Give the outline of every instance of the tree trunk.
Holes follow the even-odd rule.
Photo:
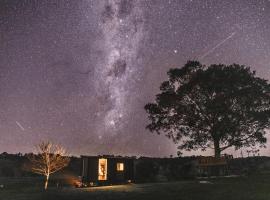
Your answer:
[[[214,155],[217,160],[221,157],[221,151],[219,141],[214,141],[214,145],[215,155]],[[213,166],[213,175],[218,176],[221,174],[221,169],[219,165],[215,165],[217,166]]]
[[[214,146],[215,154],[215,158],[220,158],[221,154],[220,146],[219,141],[214,141]]]
[[[45,184],[44,189],[47,190],[48,186],[49,175],[46,175]]]

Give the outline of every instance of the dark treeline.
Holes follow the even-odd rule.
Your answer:
[[[27,154],[18,153],[14,154],[10,154],[6,152],[4,152],[0,154],[0,177],[20,177],[39,176],[35,174],[26,170],[24,170],[24,164],[28,162],[27,155]],[[77,157],[72,156],[71,159],[70,163],[67,168],[63,169],[63,174],[67,172],[78,176],[80,175],[80,159]]]
[[[197,173],[197,156],[192,156],[190,157],[184,157],[156,158],[142,157],[138,158],[134,157],[135,175],[136,182],[170,181],[195,178],[198,174]],[[0,177],[34,177],[39,175],[28,172],[23,169],[24,164],[27,160],[26,154],[16,153],[18,154],[9,154],[5,152],[0,155]],[[270,170],[270,157],[256,156],[252,157],[242,158],[237,158],[233,159],[229,162],[230,174],[247,174],[257,173]],[[55,175],[57,176],[62,177],[67,177],[79,178],[81,174],[81,159],[77,157],[71,157],[70,164],[64,169]]]

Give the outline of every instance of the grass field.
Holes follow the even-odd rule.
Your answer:
[[[41,187],[39,180],[35,179],[0,179],[5,184],[4,188],[0,188],[0,199],[3,200],[78,200],[90,200],[94,199],[105,200],[109,199],[114,200],[130,199],[133,200],[159,199],[174,200],[248,200],[270,200],[270,174],[265,174],[261,175],[246,177],[223,178],[213,179],[208,179],[209,183],[200,183],[199,180],[174,182],[158,183],[134,184],[127,185],[111,186],[91,188],[70,188],[66,187],[61,189],[58,189],[51,187],[48,191],[44,192]]]

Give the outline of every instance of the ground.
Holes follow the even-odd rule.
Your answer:
[[[29,179],[25,179],[23,184],[20,179],[20,181],[14,179],[10,180],[4,179],[0,179],[1,182],[5,181],[4,187],[0,189],[0,199],[3,200],[78,200],[99,200],[120,200],[124,199],[133,200],[139,200],[153,199],[157,200],[161,199],[172,200],[238,200],[270,200],[270,174],[264,174],[262,175],[254,175],[246,177],[239,177],[221,178],[198,180],[181,181],[175,182],[153,183],[135,184],[112,186],[89,188],[72,188],[65,187],[58,189],[51,187],[48,191],[44,192],[39,184],[35,184],[35,181]]]

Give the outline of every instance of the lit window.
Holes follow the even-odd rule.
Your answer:
[[[117,171],[124,171],[124,163],[117,163]]]

